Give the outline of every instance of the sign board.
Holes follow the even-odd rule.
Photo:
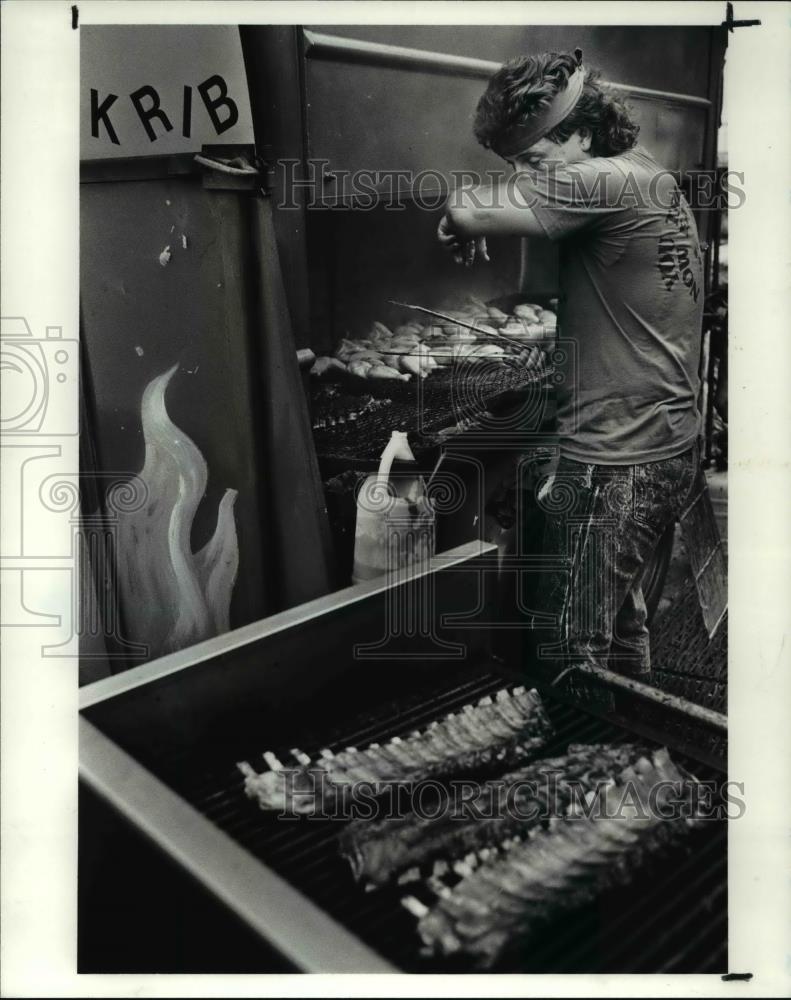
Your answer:
[[[94,160],[198,152],[204,144],[253,144],[253,132],[248,92],[238,29],[234,26],[137,25],[99,26],[81,26],[80,114],[81,160]]]

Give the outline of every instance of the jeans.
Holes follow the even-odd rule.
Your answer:
[[[698,445],[671,459],[631,466],[611,466],[584,464],[561,457],[554,474],[537,481],[536,500],[545,515],[541,570],[532,603],[534,635],[531,644],[532,657],[541,671],[553,675],[581,661],[644,679],[651,669],[646,607],[641,586],[642,573],[661,535],[683,512],[693,492],[700,469]]]

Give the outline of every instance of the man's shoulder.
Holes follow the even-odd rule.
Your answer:
[[[672,175],[655,160],[644,148],[638,146],[617,155],[606,157],[595,157],[569,165],[568,170],[576,190],[586,194],[591,204],[623,209],[646,207],[666,198],[666,188],[676,186]]]
[[[647,209],[656,215],[656,206],[666,202],[665,187],[675,183],[647,152],[639,146],[620,154],[609,157],[593,157],[568,164],[550,164],[543,170],[519,172],[516,176],[516,188],[550,239],[564,239],[581,232],[610,231],[618,229],[622,236],[632,224],[637,225],[638,215]]]
[[[644,147],[636,146],[621,153],[610,156],[597,156],[571,164],[567,169],[574,172],[581,177],[594,177],[599,176],[623,177],[630,175],[641,177],[650,177],[660,173],[664,174],[668,173],[651,155]]]

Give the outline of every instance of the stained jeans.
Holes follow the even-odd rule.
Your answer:
[[[545,515],[541,573],[532,603],[535,614],[531,651],[539,667],[554,675],[577,662],[586,662],[640,678],[650,671],[649,639],[641,581],[644,568],[664,530],[681,515],[693,490],[699,470],[699,451],[697,445],[683,454],[667,460],[630,466],[587,465],[561,457],[554,475],[538,480],[535,499]]]

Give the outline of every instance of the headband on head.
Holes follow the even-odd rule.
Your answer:
[[[582,93],[585,76],[585,70],[580,61],[582,54],[578,48],[575,52],[579,63],[578,68],[569,77],[566,88],[556,94],[546,109],[525,123],[512,126],[499,137],[496,144],[492,144],[492,149],[503,159],[514,159],[526,151],[538,141],[549,133],[567,117],[576,106]]]

